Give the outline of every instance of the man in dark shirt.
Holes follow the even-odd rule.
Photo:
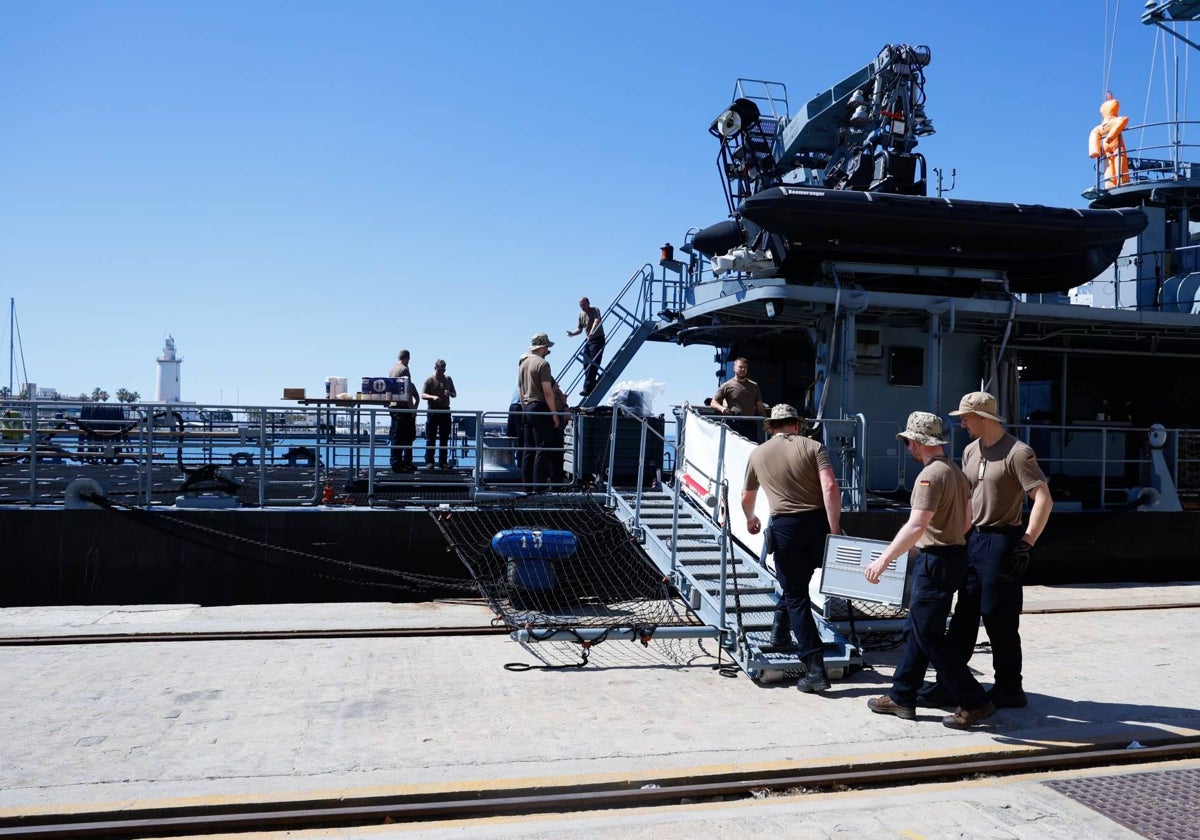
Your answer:
[[[737,358],[734,363],[733,368],[735,377],[721,384],[710,402],[710,407],[716,409],[718,413],[734,418],[726,421],[729,426],[743,436],[756,443],[760,440],[761,421],[753,419],[742,419],[765,415],[766,411],[757,382],[749,378],[748,361],[744,358]]]
[[[444,470],[448,464],[448,443],[451,426],[450,399],[457,396],[452,378],[446,375],[446,362],[439,358],[435,363],[434,373],[424,381],[421,397],[427,402],[425,463],[427,467],[433,467],[434,461],[435,441],[438,446],[438,467]]]
[[[411,471],[413,467],[413,452],[412,445],[416,435],[416,418],[414,409],[419,405],[419,396],[411,380],[409,369],[410,355],[408,349],[403,349],[398,353],[397,362],[389,371],[389,377],[403,379],[402,387],[405,393],[397,396],[391,403],[389,438],[391,445],[390,456],[391,468],[394,472]]]
[[[585,366],[585,381],[581,396],[588,396],[596,385],[605,345],[605,335],[602,323],[602,312],[591,305],[588,297],[582,297],[579,302],[581,311],[579,316],[577,329],[566,331],[572,337],[583,333],[585,337],[583,352],[583,359]]]

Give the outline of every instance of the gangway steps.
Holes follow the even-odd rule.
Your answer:
[[[715,523],[682,497],[677,504],[669,488],[643,491],[639,502],[634,490],[618,490],[615,495],[621,514],[632,527],[635,510],[645,549],[662,571],[677,576],[683,596],[690,595],[694,609],[704,622],[720,627],[722,615],[727,638],[746,640],[733,651],[741,666],[753,677],[768,681],[801,672],[804,666],[794,650],[770,648],[770,632],[778,602],[774,577],[738,544],[732,542],[725,558],[725,586],[724,599],[721,591],[722,565],[721,534]],[[861,654],[830,628],[817,621],[826,649],[826,666],[834,676],[861,662]]]
[[[695,566],[690,568],[690,573],[692,577],[698,581],[702,581],[710,579],[715,580],[720,578],[721,574],[721,568],[718,564],[708,566]],[[727,571],[727,577],[731,578],[735,575],[739,580],[746,579],[754,579],[758,576],[752,571]]]

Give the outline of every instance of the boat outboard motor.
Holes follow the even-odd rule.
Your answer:
[[[733,248],[747,245],[747,239],[745,231],[737,220],[727,220],[704,227],[695,234],[691,243],[694,250],[710,258],[728,253]]]
[[[182,415],[177,412],[172,412],[179,432],[179,444],[177,448],[177,466],[184,475],[184,479],[179,488],[182,494],[176,501],[176,507],[239,507],[238,493],[242,486],[239,482],[223,474],[217,464],[202,464],[192,467],[185,465],[183,459],[183,435],[185,427]]]

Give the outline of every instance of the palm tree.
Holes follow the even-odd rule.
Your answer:
[[[95,402],[106,402],[110,396],[108,392],[96,386],[91,395],[91,400]]]

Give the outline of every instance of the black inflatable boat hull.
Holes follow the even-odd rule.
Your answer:
[[[770,233],[781,275],[808,280],[817,265],[829,259],[997,270],[1006,272],[1013,292],[1062,292],[1093,279],[1115,261],[1125,241],[1143,231],[1148,220],[1140,208],[1080,209],[783,186],[769,188],[742,201],[740,217]],[[711,255],[725,253],[737,235],[735,223],[723,222],[701,231],[695,238],[696,248]]]

